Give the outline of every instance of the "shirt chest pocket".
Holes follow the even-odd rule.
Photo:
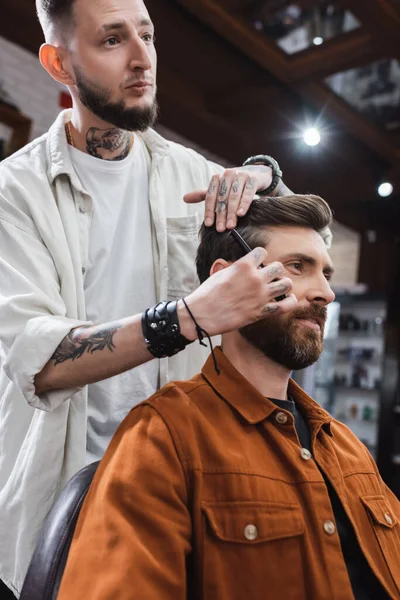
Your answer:
[[[361,497],[361,501],[366,509],[376,537],[386,562],[400,593],[400,525],[384,495],[375,495],[373,496],[365,496]]]
[[[198,216],[196,214],[188,216],[169,218],[166,219],[167,235],[168,263],[168,299],[173,300],[190,294],[199,284],[196,272],[195,261],[196,254],[199,241],[198,233],[200,225]]]
[[[271,502],[235,502],[202,503],[202,507],[205,523],[204,539],[203,584],[208,591],[220,588],[215,598],[240,598],[261,597],[266,584],[271,597],[291,597],[292,590],[297,590],[299,600],[303,598],[301,588],[303,535],[305,527],[300,505]],[[283,556],[285,564],[285,581],[282,580],[282,560]],[[223,582],[224,590],[220,589],[221,582]],[[206,598],[214,597],[211,593]]]

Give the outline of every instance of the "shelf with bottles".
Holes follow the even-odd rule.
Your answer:
[[[366,445],[373,456],[375,452],[378,440],[378,429],[379,407],[376,403],[372,403],[361,399],[353,399],[343,402],[335,402],[333,413],[334,418],[335,418],[351,429],[354,434]]]

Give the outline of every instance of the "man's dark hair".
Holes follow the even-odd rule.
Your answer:
[[[320,196],[310,195],[292,195],[283,197],[266,197],[253,201],[247,214],[238,220],[237,230],[252,249],[256,247],[265,247],[268,242],[268,227],[283,226],[294,226],[312,228],[324,238],[326,231],[332,224],[332,213],[328,204]],[[244,255],[244,251],[230,234],[228,230],[222,233],[217,232],[215,225],[207,227],[203,224],[200,231],[200,243],[197,254],[196,261],[197,272],[201,283],[209,277],[211,268],[214,262],[220,258],[233,263]]]
[[[36,0],[36,7],[38,18],[45,36],[46,41],[51,43],[60,39],[65,39],[65,35],[68,30],[74,23],[73,14],[73,7],[76,0]]]

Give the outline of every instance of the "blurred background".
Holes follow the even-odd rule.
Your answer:
[[[285,181],[294,191],[321,194],[335,211],[334,238],[331,254],[337,270],[332,283],[338,299],[330,310],[324,354],[316,365],[294,376],[334,416],[349,425],[370,449],[387,483],[400,497],[400,395],[399,390],[400,330],[400,0],[147,0],[146,4],[156,27],[159,68],[158,82],[161,111],[157,129],[167,138],[178,141],[225,165],[237,165],[250,155],[265,153],[274,156],[283,168]],[[61,109],[70,106],[69,93],[46,74],[36,57],[43,38],[36,18],[34,0],[2,0],[2,19],[0,23],[0,160],[47,130]]]

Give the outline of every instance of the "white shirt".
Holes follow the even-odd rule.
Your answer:
[[[156,303],[149,197],[149,169],[150,157],[143,141],[136,135],[132,150],[123,161],[105,161],[69,146],[72,164],[83,186],[93,198],[93,210],[89,236],[89,251],[87,268],[84,277],[84,288],[87,319],[95,323],[105,323],[140,313]],[[88,386],[87,459],[88,464],[102,457],[115,431],[132,407],[155,393],[158,387],[159,373],[159,362],[154,360],[129,371]]]
[[[63,123],[72,117],[70,111],[63,111],[48,132],[0,164],[0,357],[4,356],[0,378],[0,578],[16,592],[20,591],[43,520],[63,486],[86,462],[87,387],[49,391],[38,397],[35,392],[34,379],[48,361],[62,340],[73,327],[89,324],[85,298],[83,270],[88,269],[90,229],[94,206],[93,198],[84,187],[72,166]],[[223,170],[191,150],[166,140],[150,130],[141,136],[151,155],[149,190],[152,230],[152,253],[157,301],[178,298],[191,293],[198,283],[194,263],[198,242],[198,229],[203,218],[204,205],[186,205],[182,199],[186,192],[207,187],[212,175]],[[171,380],[187,379],[200,370],[208,355],[208,351],[195,342],[173,358],[160,360],[160,386]]]

